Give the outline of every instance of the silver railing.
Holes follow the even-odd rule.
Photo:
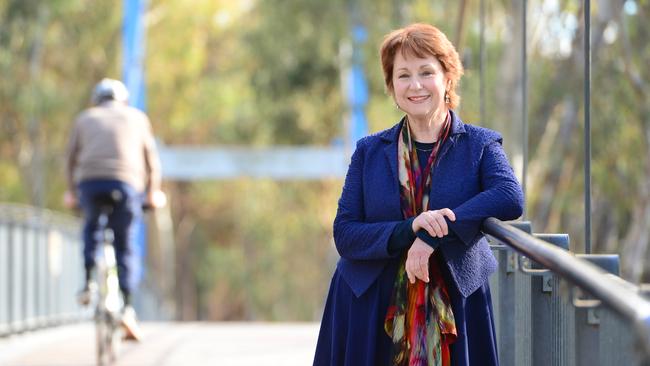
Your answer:
[[[644,296],[644,289],[618,278],[618,255],[575,255],[569,251],[569,238],[567,234],[532,234],[530,223],[520,222],[505,223],[491,217],[483,223],[483,231],[490,236],[492,249],[499,260],[499,269],[489,281],[492,289],[500,361],[501,365],[591,365],[650,365],[650,299]]]
[[[79,228],[79,219],[50,211],[17,204],[0,204],[0,337],[81,319],[89,316],[88,312],[78,306],[75,299],[75,294],[81,287],[83,279],[82,247]]]

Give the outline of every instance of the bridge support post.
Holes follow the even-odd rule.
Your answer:
[[[572,304],[566,298],[562,296],[565,291],[561,286],[559,277],[544,269],[539,264],[533,263],[533,274],[531,281],[531,308],[532,322],[533,366],[575,366],[575,310]],[[537,238],[569,251],[569,236],[565,234],[533,234]]]
[[[531,346],[530,279],[524,274],[517,271],[516,254],[513,250],[500,244],[496,239],[491,238],[493,252],[499,263],[498,270],[490,277],[490,286],[492,294],[499,359],[500,364],[504,366],[531,366]],[[530,222],[511,222],[510,224],[528,233],[532,231]]]
[[[617,315],[610,310],[600,306],[590,307],[578,307],[576,309],[576,357],[578,366],[634,365],[642,365],[634,349],[634,333],[630,331],[629,326]],[[584,254],[576,257],[586,260],[613,275],[619,276],[619,265],[620,261],[618,255],[606,255]],[[638,291],[636,286],[619,278],[620,285]]]

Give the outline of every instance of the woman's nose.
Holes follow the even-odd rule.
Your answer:
[[[411,81],[411,87],[414,89],[420,89],[422,85],[420,81],[417,77],[413,77]]]

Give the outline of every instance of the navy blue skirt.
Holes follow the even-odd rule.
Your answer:
[[[313,366],[377,366],[390,364],[392,342],[384,330],[384,320],[391,296],[399,259],[395,259],[389,263],[374,284],[358,299],[337,270],[333,276],[324,311]],[[460,366],[480,365],[482,366],[498,366],[497,351],[491,298],[488,282],[467,298],[463,298],[452,281],[446,265],[440,265],[447,284],[452,303],[458,335],[456,342],[451,345],[451,365]]]

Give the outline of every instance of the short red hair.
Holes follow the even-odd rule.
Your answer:
[[[393,31],[385,36],[380,49],[380,55],[386,87],[392,95],[395,89],[392,81],[395,57],[398,51],[404,56],[413,56],[421,58],[432,56],[439,60],[451,85],[448,91],[450,101],[449,106],[452,110],[457,107],[460,101],[460,97],[456,92],[456,88],[460,79],[464,72],[458,53],[453,45],[448,39],[444,33],[432,25],[420,23],[416,23]]]

